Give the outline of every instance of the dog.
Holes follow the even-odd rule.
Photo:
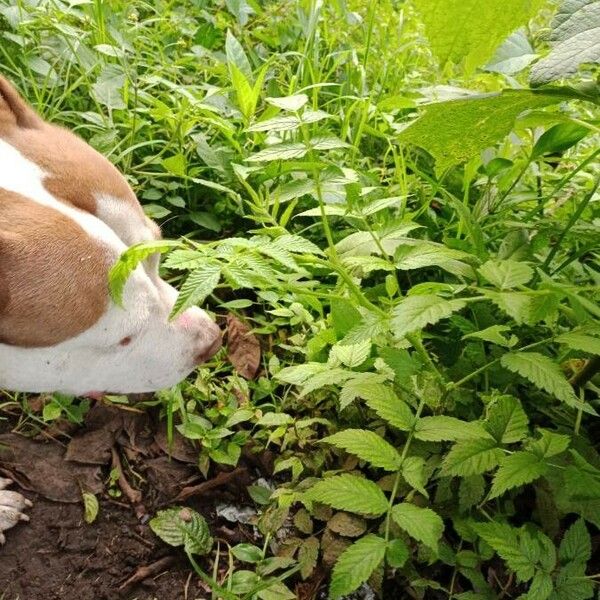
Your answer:
[[[159,258],[156,254],[137,267],[125,285],[122,305],[117,305],[110,297],[107,272],[130,245],[160,239],[160,228],[146,216],[131,187],[117,168],[74,133],[43,120],[6,79],[0,77],[0,389],[25,392],[60,392],[71,395],[97,397],[105,393],[145,393],[167,388],[183,380],[196,366],[214,355],[221,345],[221,330],[200,307],[193,307],[169,321],[178,292],[159,277]],[[30,503],[18,493],[5,489],[11,481],[0,478],[0,543],[4,541],[3,532],[27,516],[22,512]]]

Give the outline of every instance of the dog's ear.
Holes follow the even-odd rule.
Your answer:
[[[0,76],[0,120],[4,119],[8,119],[20,127],[30,129],[39,127],[43,124],[43,120],[25,101],[11,84],[4,77]]]

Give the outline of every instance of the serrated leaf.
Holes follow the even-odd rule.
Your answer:
[[[359,366],[366,361],[370,354],[372,345],[370,340],[366,340],[355,344],[343,344],[339,343],[334,345],[331,349],[328,361],[330,365],[335,366],[341,364],[349,368],[354,368]]]
[[[591,538],[584,520],[580,519],[573,523],[565,533],[559,547],[559,556],[561,563],[576,562],[584,565],[590,560],[592,553]]]
[[[394,447],[374,432],[358,429],[348,429],[327,437],[321,440],[338,448],[341,448],[376,467],[379,467],[389,471],[397,471],[401,463],[401,459],[400,455]]]
[[[356,391],[356,395],[365,401],[365,403],[389,424],[403,431],[408,431],[413,428],[414,420],[414,416],[408,405],[400,399],[390,387],[383,384],[367,384],[363,386],[357,386]]]
[[[554,588],[552,577],[548,573],[541,571],[537,571],[534,576],[531,582],[530,587],[526,596],[527,600],[547,600],[550,596]]]
[[[410,556],[410,551],[406,543],[401,539],[395,539],[388,542],[386,553],[386,561],[392,568],[402,568]]]
[[[83,492],[82,494],[84,505],[84,518],[85,522],[89,524],[93,523],[96,519],[98,515],[99,511],[99,503],[97,498],[94,494],[87,492]]]
[[[429,494],[425,488],[426,481],[425,466],[425,461],[422,457],[412,456],[404,459],[402,463],[402,475],[405,480],[410,486],[418,491],[427,498]]]
[[[207,554],[211,550],[213,542],[207,522],[202,516],[192,509],[185,507],[173,507],[159,512],[149,523],[150,527],[155,534],[168,544],[172,546],[184,546],[186,553],[202,555]]]
[[[416,7],[425,25],[425,31],[433,52],[443,66],[448,62],[459,63],[463,61],[467,73],[471,73],[474,69],[487,61],[501,42],[516,29],[529,21],[543,5],[543,0],[535,0],[524,2],[520,0],[509,0],[499,3],[494,0],[416,0]]]
[[[482,438],[489,438],[490,436],[480,422],[466,422],[454,417],[440,415],[442,416],[433,416],[423,417],[418,420],[415,427],[414,434],[416,438],[425,441],[452,441]]]
[[[542,84],[574,74],[580,65],[586,63],[596,63],[600,61],[600,2],[596,0],[563,0],[552,26],[551,40],[554,42],[550,54],[534,64],[531,70],[530,79],[532,84]]]
[[[570,385],[561,371],[559,366],[546,356],[533,352],[505,353],[501,358],[501,365],[513,372],[518,374],[527,379],[539,388],[546,391],[565,403],[570,406],[578,406],[579,402]]]
[[[514,454],[504,457],[501,462],[499,468],[494,477],[489,497],[489,499],[496,498],[511,489],[522,486],[531,482],[546,474],[549,468],[547,463],[531,452],[515,452]]]
[[[521,547],[517,530],[504,523],[474,523],[471,526],[480,537],[495,550],[495,551],[506,563],[509,568],[514,571],[520,581],[528,581],[535,575],[535,563]]]
[[[485,426],[489,433],[500,443],[507,444],[518,442],[525,438],[528,434],[528,418],[519,401],[512,396],[508,396],[504,395],[497,398],[490,408],[488,414]]]
[[[444,524],[440,516],[435,512],[428,508],[423,508],[407,502],[393,506],[391,514],[393,519],[397,525],[415,539],[421,542],[437,553],[438,544],[444,529]]]
[[[386,541],[382,538],[373,534],[370,534],[360,539],[345,550],[338,559],[332,573],[329,594],[331,598],[339,598],[352,592],[365,582],[384,559],[387,547]]]
[[[349,144],[333,136],[317,136],[319,137],[312,138],[309,143],[313,150],[331,150],[335,149],[348,148]]]
[[[455,444],[445,458],[443,463],[444,471],[450,475],[455,476],[469,476],[483,473],[496,467],[504,456],[503,451],[497,447],[497,442],[493,439],[476,439],[462,441]]]
[[[561,335],[556,338],[556,341],[567,346],[572,349],[582,351],[591,354],[600,355],[600,339],[578,332],[570,332],[565,334]]]
[[[300,572],[303,579],[308,578],[314,570],[317,564],[320,544],[318,538],[312,536],[304,540],[298,551],[298,562],[300,566]]]
[[[568,435],[559,434],[546,430],[542,430],[541,438],[532,442],[528,446],[528,451],[529,451],[537,455],[540,459],[553,457],[564,452],[569,447],[571,440]]]
[[[298,235],[285,234],[275,239],[272,243],[272,245],[285,249],[289,252],[294,253],[301,254],[324,255],[323,251],[314,243]]]
[[[399,338],[416,331],[450,316],[453,313],[463,308],[466,304],[465,300],[458,299],[448,300],[432,294],[425,294],[423,295],[415,295],[406,297],[394,308],[392,316],[392,329],[394,334]]]
[[[514,319],[517,324],[531,323],[532,299],[531,295],[525,292],[497,292],[489,290],[482,290],[484,295],[509,316]]]
[[[211,294],[218,284],[221,276],[221,267],[216,264],[206,262],[192,271],[185,281],[181,288],[177,299],[171,313],[170,318],[172,319],[188,308],[204,301],[209,294]]]
[[[436,159],[435,173],[441,174],[451,166],[468,161],[486,148],[492,146],[510,133],[517,117],[526,110],[544,107],[569,99],[569,94],[538,92],[527,90],[506,90],[500,93],[477,96],[426,105],[423,115],[400,133],[399,140],[424,148]],[[502,6],[493,0],[497,7]],[[446,0],[435,0],[441,2]]]
[[[396,268],[400,270],[409,270],[427,267],[436,266],[444,268],[447,263],[472,259],[473,257],[465,252],[448,248],[440,244],[424,241],[416,241],[408,245],[401,245],[396,251],[394,256]],[[463,265],[467,270],[471,269],[467,265]]]
[[[534,273],[533,269],[525,263],[507,259],[505,260],[489,260],[478,269],[479,273],[489,282],[502,290],[511,289],[525,284],[530,281]]]
[[[363,518],[359,516],[344,512],[337,512],[332,518],[327,521],[327,529],[345,537],[355,538],[364,534],[367,528],[367,521]]]
[[[118,260],[111,268],[108,275],[109,283],[109,290],[114,301],[117,305],[122,306],[124,288],[130,276],[140,263],[156,253],[164,253],[174,247],[182,245],[178,241],[160,240],[158,241],[144,242],[133,246],[128,249],[120,256]]]
[[[380,488],[371,481],[352,474],[343,474],[318,481],[306,494],[308,499],[326,504],[340,510],[362,514],[378,516],[386,512],[388,504],[385,496]]]

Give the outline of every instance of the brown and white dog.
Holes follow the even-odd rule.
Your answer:
[[[184,379],[196,366],[214,354],[221,344],[220,330],[202,309],[193,306],[172,322],[168,319],[178,293],[159,277],[156,254],[135,270],[125,287],[122,307],[112,302],[108,288],[108,271],[128,245],[160,238],[159,227],[146,217],[128,182],[112,164],[73,133],[44,121],[4,78],[0,77],[0,389],[28,392],[61,392],[74,395],[95,395],[103,393],[142,393],[169,387]],[[26,517],[21,513],[27,503],[21,495],[4,489],[10,481],[0,478],[0,544],[3,531]]]

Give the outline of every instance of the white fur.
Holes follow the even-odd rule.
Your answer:
[[[168,318],[176,297],[176,291],[159,278],[157,271],[139,266],[125,286],[123,309],[111,301],[107,310],[93,326],[77,336],[51,347],[39,348],[23,348],[0,344],[0,388],[32,392],[60,392],[77,395],[93,392],[129,393],[152,391],[172,386],[187,376],[193,369],[199,356],[207,353],[220,337],[218,329],[203,310],[195,307],[185,313],[185,320],[169,322]],[[130,244],[149,239],[150,230],[127,206],[126,202],[107,196],[99,195],[99,218],[64,204],[47,192],[43,185],[44,174],[40,168],[0,138],[0,188],[15,192],[60,212],[71,218],[106,248],[107,255],[113,262]],[[124,337],[131,337],[131,342],[125,346],[118,344]]]

